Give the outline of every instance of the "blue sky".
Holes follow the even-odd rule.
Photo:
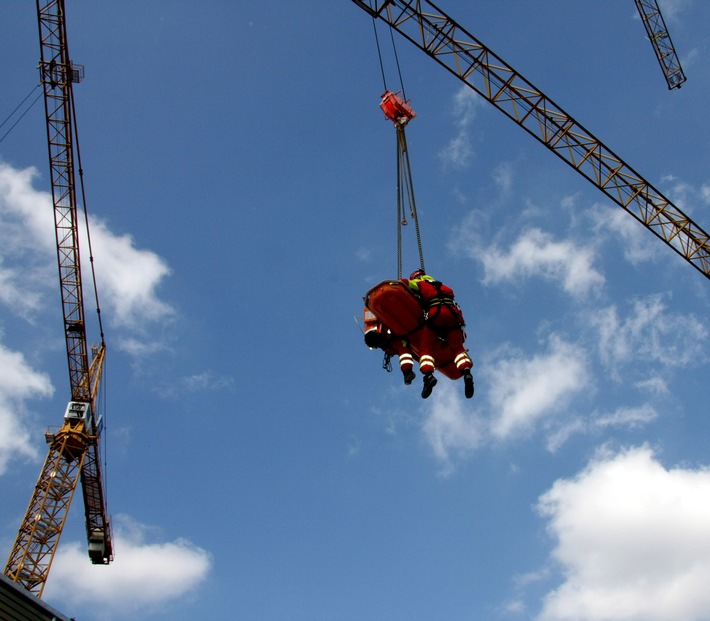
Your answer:
[[[377,282],[396,276],[395,134],[377,106],[383,87],[370,17],[348,0],[325,2],[95,2],[67,0],[70,55],[87,73],[74,92],[106,341],[106,484],[115,533],[115,563],[93,567],[86,556],[81,499],[75,498],[43,599],[77,620],[141,619],[347,620],[699,621],[710,617],[710,473],[707,365],[710,282],[558,158],[408,42],[395,38],[408,98],[418,114],[407,129],[427,270],[454,288],[467,320],[477,394],[464,400],[462,383],[441,379],[429,400],[381,368],[381,354],[365,348],[358,326],[364,293]],[[710,5],[700,0],[660,2],[688,80],[681,90],[668,90],[632,0],[442,2],[442,8],[569,113],[705,229],[710,231],[710,183],[706,104],[710,93]],[[59,425],[69,396],[53,236],[43,110],[39,101],[0,144],[0,545],[9,553],[46,452],[44,428]],[[33,3],[3,5],[0,38],[4,80],[0,103],[3,120],[37,84],[38,36]],[[399,88],[387,32],[379,28],[389,89]],[[405,234],[405,271],[417,264],[413,230]]]

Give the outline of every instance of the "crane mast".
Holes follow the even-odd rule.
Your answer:
[[[656,0],[635,0],[640,15],[648,36],[665,77],[669,89],[679,88],[686,80],[674,47],[658,4]]]
[[[84,500],[89,556],[93,564],[108,564],[113,558],[111,530],[105,502],[99,445],[102,423],[97,414],[99,389],[105,356],[105,344],[93,345],[90,359],[87,345],[80,263],[72,121],[73,109],[72,84],[81,80],[83,70],[71,63],[67,45],[64,0],[37,0],[37,7],[41,53],[40,70],[43,87],[59,274],[71,393],[63,424],[58,431],[45,433],[49,451],[5,569],[4,574],[40,598],[44,587],[74,493],[80,479]]]
[[[499,57],[428,0],[351,0],[373,17],[381,19],[514,121],[598,188],[706,276],[710,279],[710,237],[674,204],[588,131]]]

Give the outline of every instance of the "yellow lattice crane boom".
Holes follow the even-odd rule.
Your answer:
[[[379,18],[419,48],[514,121],[598,188],[706,276],[710,278],[710,238],[706,232],[610,149],[503,60],[428,0],[351,0],[374,18]]]
[[[83,69],[71,63],[67,47],[64,0],[37,0],[37,8],[41,51],[40,72],[43,85],[57,252],[71,395],[60,430],[46,432],[49,451],[4,571],[5,575],[39,597],[42,593],[74,493],[80,480],[84,500],[89,556],[93,564],[107,564],[114,558],[110,524],[106,509],[99,444],[102,427],[98,397],[106,349],[103,340],[88,351],[79,250],[79,234],[75,178],[75,149],[72,124],[74,110],[72,84],[81,80]]]
[[[680,88],[686,79],[681,66],[657,1],[653,0],[635,0],[639,12],[649,39],[653,47],[655,54],[663,72],[669,89]]]

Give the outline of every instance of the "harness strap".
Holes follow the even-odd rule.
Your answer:
[[[442,305],[455,305],[454,299],[449,297],[444,297],[442,298],[436,297],[429,300],[429,306]]]

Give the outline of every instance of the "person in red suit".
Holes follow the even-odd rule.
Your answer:
[[[422,268],[412,273],[409,279],[402,279],[418,298],[422,306],[425,324],[419,345],[419,363],[423,378],[422,398],[428,398],[437,382],[434,372],[436,368],[436,361],[433,356],[434,346],[437,339],[445,339],[455,355],[454,363],[464,380],[465,398],[471,398],[474,393],[474,384],[471,370],[473,363],[464,345],[465,339],[465,322],[460,308],[455,301],[454,291],[450,287],[426,274]]]

